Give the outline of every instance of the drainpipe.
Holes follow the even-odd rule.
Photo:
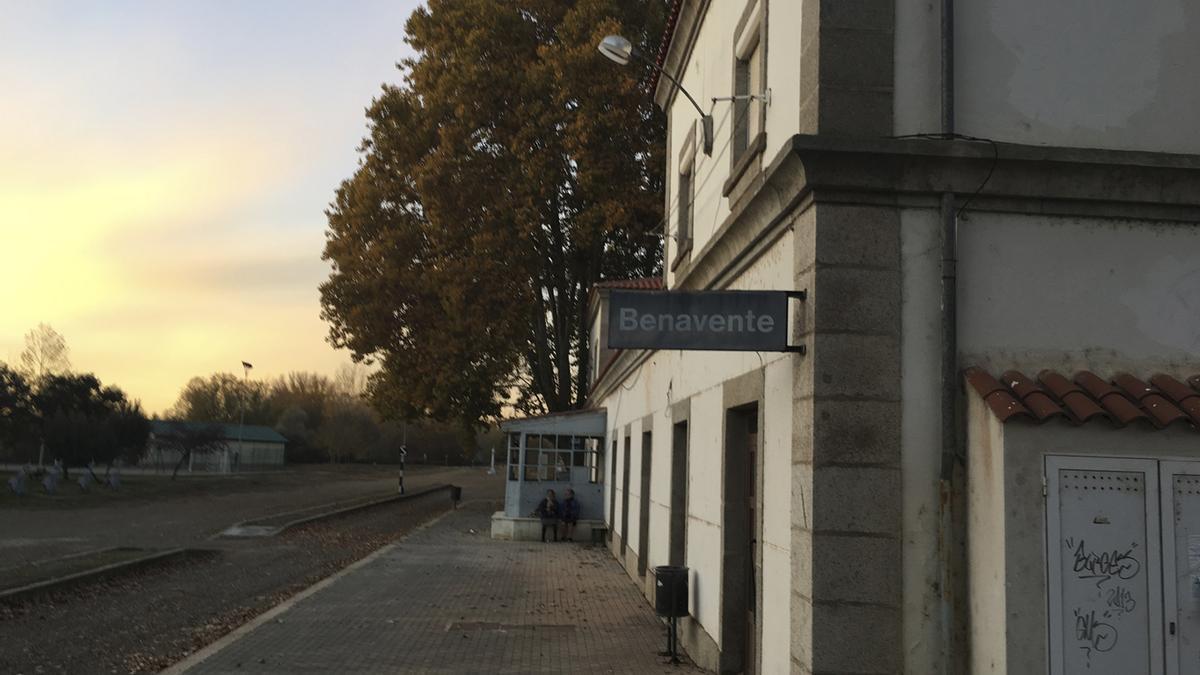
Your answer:
[[[955,195],[948,190],[941,195],[940,210],[942,262],[941,267],[941,416],[941,463],[939,481],[939,513],[938,536],[940,604],[943,666],[942,671],[944,675],[954,672],[954,610],[951,569],[954,561],[953,486],[954,465],[958,447],[956,410],[958,379],[956,312],[957,217],[954,209]],[[940,33],[941,57],[941,133],[947,135],[955,133],[954,94],[954,0],[942,0]]]

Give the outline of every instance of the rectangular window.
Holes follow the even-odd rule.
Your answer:
[[[732,160],[735,164],[739,161],[763,128],[763,117],[764,103],[761,97],[765,90],[765,78],[761,37],[763,21],[762,1],[758,0],[747,8],[748,15],[744,15],[744,23],[735,36],[735,50],[733,119]]]
[[[508,480],[517,481],[520,476],[520,433],[509,433],[508,438]]]
[[[678,205],[678,224],[676,236],[676,245],[681,253],[689,247],[692,235],[692,229],[694,194],[693,176],[694,156],[686,165],[681,164],[678,179],[679,186]]]

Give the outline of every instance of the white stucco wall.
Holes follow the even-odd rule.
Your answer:
[[[666,408],[654,412],[653,451],[651,473],[652,477],[650,495],[651,502],[649,547],[647,563],[647,569],[652,569],[656,566],[668,564],[669,548],[669,524],[672,477],[672,421]]]
[[[1190,225],[973,212],[960,224],[958,272],[960,364],[980,366],[994,374],[1014,367],[1032,377],[1047,367],[1071,374],[1080,369],[1092,369],[1105,378],[1123,370],[1144,378],[1159,371],[1182,377],[1192,374],[1200,351],[1200,229]],[[902,450],[904,553],[904,636],[906,671],[912,674],[938,672],[941,660],[938,609],[937,579],[938,480],[940,457],[940,237],[937,211],[908,209],[902,212]]]
[[[940,672],[942,662],[939,598],[938,536],[939,512],[940,429],[941,261],[939,218],[935,210],[906,210],[901,212],[902,300],[901,389],[901,471],[903,495],[903,641],[907,674],[922,675]]]
[[[1081,0],[981,0],[956,3],[956,85],[960,132],[1011,142],[1172,152],[1200,152],[1200,129],[1193,121],[1200,105],[1200,80],[1194,69],[1200,58],[1200,5],[1190,0],[1144,0],[1136,2]]]
[[[607,408],[609,433],[617,433],[617,478],[610,491],[617,498],[615,524],[620,527],[624,426],[631,425],[632,436],[628,547],[637,551],[640,501],[640,464],[641,418],[654,414],[650,528],[647,568],[667,564],[671,473],[671,420],[667,413],[672,404],[690,397],[689,436],[687,546],[684,563],[691,569],[691,612],[706,632],[720,645],[722,480],[724,403],[723,382],[757,369],[764,369],[763,428],[759,430],[763,443],[763,602],[760,622],[763,627],[763,672],[789,672],[790,655],[790,601],[792,366],[789,355],[777,353],[658,351],[599,404]],[[793,234],[787,233],[729,286],[733,289],[791,288]]]
[[[1200,228],[1190,224],[1022,216],[1006,214],[974,213],[960,226],[959,283],[960,351],[966,365],[979,365],[992,370],[1018,368],[1033,376],[1042,368],[1056,368],[1068,372],[1088,368],[1107,376],[1125,369],[1144,377],[1158,371],[1179,376],[1191,375],[1200,352]]]
[[[801,90],[799,85],[801,5],[799,1],[723,0],[710,3],[688,63],[680,80],[707,112],[713,98],[733,95],[734,32],[745,8],[756,1],[765,3],[767,27],[765,87],[771,89],[772,101],[766,108],[766,146],[762,156],[764,165],[773,159],[784,143],[798,131]],[[669,230],[673,233],[677,224],[679,156],[688,135],[695,126],[697,149],[695,156],[693,223],[693,254],[705,246],[730,213],[730,200],[722,195],[723,186],[730,173],[733,107],[729,101],[718,102],[711,108],[714,119],[714,145],[712,155],[706,157],[702,151],[698,112],[684,96],[677,94],[666,112],[670,117],[667,165]],[[668,238],[665,259],[669,262],[674,259],[677,242]],[[674,274],[668,270],[668,285],[673,284]]]
[[[1200,79],[1195,74],[1195,64],[1200,61],[1200,4],[1187,0],[1146,0],[1139,2],[1080,0],[974,0],[955,3],[955,78],[956,132],[1005,142],[1183,153],[1200,153],[1200,129],[1194,122],[1194,111],[1200,108]],[[895,58],[895,133],[940,132],[940,4],[935,2],[897,2],[896,7]]]
[[[793,368],[789,359],[777,359],[765,368],[764,388],[763,483],[763,524],[762,563],[763,593],[760,622],[762,626],[762,673],[790,673],[791,624],[790,620],[791,556],[791,484],[793,400],[792,396]]]
[[[1008,643],[1006,596],[1007,580],[1004,428],[979,396],[970,395],[968,399],[967,424],[970,441],[968,445],[968,502],[969,620],[971,652],[971,672],[976,675],[1008,673],[1007,653]]]
[[[895,2],[893,122],[896,135],[940,132],[940,4],[931,0],[923,2]]]
[[[797,133],[799,126],[799,112],[805,84],[800,76],[802,17],[802,3],[794,0],[767,0],[767,73],[766,86],[771,89],[771,104],[767,108],[765,129],[767,134],[764,156],[764,165],[772,160],[791,136]]]

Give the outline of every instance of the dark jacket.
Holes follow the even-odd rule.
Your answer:
[[[560,511],[562,520],[567,521],[577,521],[580,514],[580,506],[578,501],[574,497],[570,497],[563,500],[560,506]]]
[[[554,519],[558,517],[559,509],[559,503],[548,498],[543,498],[535,510],[534,514],[544,519]]]

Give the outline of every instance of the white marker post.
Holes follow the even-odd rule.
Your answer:
[[[496,471],[495,466],[495,448],[496,447],[492,446],[491,451],[491,463],[490,468],[488,474],[491,475],[495,475]]]
[[[398,493],[402,495],[405,493],[404,487],[405,461],[407,454],[406,446],[402,446],[400,450],[400,465],[398,481]]]

